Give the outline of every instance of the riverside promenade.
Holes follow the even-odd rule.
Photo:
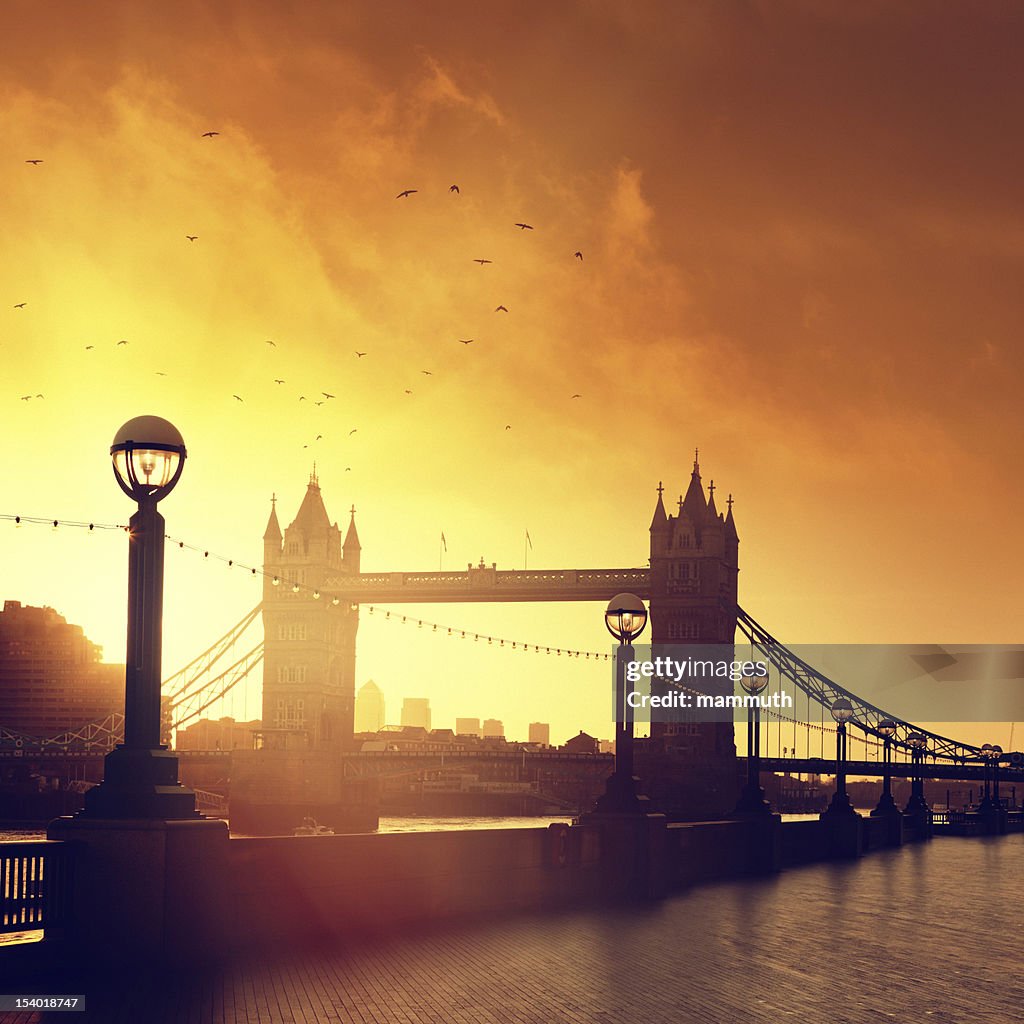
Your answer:
[[[999,1024],[1018,1019],[1024,996],[1020,968],[1019,908],[1024,900],[1024,833],[968,839],[950,837],[881,851],[860,860],[819,862],[765,877],[711,882],[641,907],[603,907],[495,917],[307,952],[284,948],[214,968],[170,970],[143,968],[104,978],[64,963],[60,991],[86,994],[86,1014],[0,1013],[0,1024],[40,1024],[45,1021],[146,1024],[450,1024],[774,1024],[788,1019],[806,1024],[871,1024],[879,1021]],[[0,991],[12,992],[9,974]]]

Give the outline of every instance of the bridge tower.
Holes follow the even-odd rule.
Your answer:
[[[361,551],[352,509],[344,544],[337,523],[331,523],[323,501],[314,468],[296,517],[282,534],[277,516],[275,497],[264,537],[264,585],[263,602],[264,648],[263,675],[263,731],[265,748],[341,751],[351,743],[353,732],[356,635],[359,609],[346,603],[334,604],[329,596],[317,596],[326,579],[359,573]]]
[[[729,496],[727,515],[717,511],[712,480],[707,499],[701,479],[697,452],[685,496],[680,496],[676,515],[666,515],[661,484],[650,528],[650,594],[651,644],[658,645],[714,644],[732,647],[735,633],[739,542]],[[651,726],[650,756],[659,762],[646,777],[663,779],[669,790],[651,794],[656,803],[678,816],[697,817],[731,812],[736,802],[736,753],[732,722],[653,722]],[[722,692],[732,692],[732,682],[725,681]]]

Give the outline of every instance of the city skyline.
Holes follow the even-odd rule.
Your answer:
[[[260,599],[259,584],[202,551],[256,567],[272,493],[286,521],[296,510],[315,459],[331,519],[344,526],[354,504],[367,571],[459,569],[479,561],[518,568],[644,567],[658,481],[670,500],[686,489],[695,446],[718,499],[733,493],[740,544],[740,602],[785,642],[1013,642],[1019,626],[1002,582],[1021,558],[1016,328],[1021,311],[1014,275],[1022,213],[1015,173],[1021,141],[1007,129],[1021,100],[1015,57],[1021,15],[987,3],[962,11],[903,4],[898,12],[831,4],[528,7],[529,18],[455,3],[447,19],[412,10],[395,20],[369,4],[279,12],[271,5],[182,5],[174,15],[113,2],[55,19],[19,2],[0,42],[5,269],[0,282],[4,491],[0,514],[122,524],[132,511],[109,473],[108,444],[121,423],[143,412],[171,418],[190,449],[180,484],[162,508],[170,535],[199,550],[167,546],[164,675],[210,644]],[[608,671],[581,660],[495,651],[362,615],[357,673],[388,688],[419,674],[432,701],[485,710],[518,734],[540,713],[557,733],[609,734]],[[123,533],[0,523],[6,599],[53,607],[103,647],[106,661],[124,660],[127,552]],[[451,606],[402,609],[418,619],[562,649],[609,651],[599,606]],[[259,705],[254,692],[229,712],[250,719]]]

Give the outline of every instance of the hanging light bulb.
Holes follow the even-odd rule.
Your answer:
[[[316,590],[313,592],[313,596],[314,600],[319,600],[321,595],[320,596],[320,591]]]
[[[272,585],[276,587],[280,585],[280,581],[279,577],[275,575],[272,579]]]

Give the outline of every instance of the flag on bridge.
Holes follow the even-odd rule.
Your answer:
[[[445,552],[447,551],[446,538],[442,530],[440,537],[441,543],[443,547]]]
[[[530,537],[528,529],[525,532],[526,543],[529,545],[530,550],[532,550],[532,541]]]

